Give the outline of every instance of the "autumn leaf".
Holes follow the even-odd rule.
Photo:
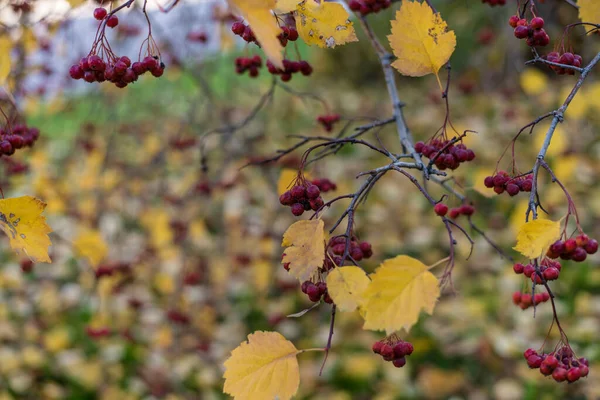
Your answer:
[[[579,7],[579,17],[582,22],[589,23],[600,24],[600,3],[596,0],[578,0],[577,4]],[[590,29],[587,26],[586,29]]]
[[[271,399],[288,400],[296,393],[299,385],[299,368],[296,356],[299,352],[294,345],[277,332],[258,331],[248,335],[248,341],[242,342],[237,348],[232,351],[231,356],[223,363],[226,369],[224,375],[225,382],[223,391],[239,400],[260,400]]]
[[[252,29],[257,40],[260,44],[266,55],[277,68],[284,69],[283,64],[283,48],[277,36],[282,32],[271,10],[275,8],[276,4],[276,0],[228,0],[233,9],[240,14]]]
[[[98,231],[94,230],[86,230],[75,239],[73,243],[73,248],[78,255],[87,259],[94,268],[98,266],[108,254],[108,246]]]
[[[281,195],[288,190],[292,188],[293,185],[298,178],[298,170],[289,168],[286,168],[281,171],[278,181],[277,185],[278,195]],[[312,178],[309,173],[303,173],[304,180],[310,181]]]
[[[275,9],[280,13],[289,13],[295,11],[300,3],[303,1],[301,0],[278,0]]]
[[[11,69],[11,59],[12,43],[10,39],[6,36],[0,36],[0,60],[2,60],[0,63],[0,85],[4,84],[10,73]]]
[[[329,273],[326,279],[328,293],[334,301],[340,311],[353,311],[364,302],[363,295],[370,283],[370,281],[366,274],[360,267],[352,266],[335,268]]]
[[[425,3],[426,2],[403,1],[401,8],[397,11],[396,18],[392,23],[392,31],[388,38],[394,54],[398,58],[392,65],[403,75],[418,77],[430,74],[435,74],[441,89],[442,87],[438,72],[443,65],[448,62],[456,46],[456,37],[453,31],[448,31],[446,22]]]
[[[282,263],[289,263],[289,273],[296,277],[302,282],[310,279],[323,264],[324,254],[324,222],[321,220],[311,220],[307,221],[300,221],[293,224],[286,230],[283,237],[282,246],[287,247],[284,251]]]
[[[32,196],[23,196],[23,197],[4,199],[0,200],[0,228],[9,236],[11,248],[18,253],[23,252],[34,262],[51,262],[48,252],[48,247],[52,244],[48,235],[53,230],[47,225],[45,217],[42,214],[46,206],[44,202]]]
[[[297,10],[296,24],[299,35],[307,44],[311,45],[315,44],[322,48],[333,48],[337,45],[342,45],[351,42],[358,41],[351,21],[348,13],[344,7],[339,3],[325,2],[318,3],[313,0],[306,0],[298,5]]]
[[[560,238],[560,221],[555,222],[550,220],[541,219],[537,219],[528,222],[521,227],[517,235],[517,245],[513,248],[529,259],[535,259],[540,257],[546,253],[548,249],[554,242]]]
[[[378,330],[386,330],[388,334],[403,328],[407,331],[417,322],[421,311],[432,314],[440,292],[437,278],[429,271],[427,266],[415,259],[405,255],[401,255],[394,258],[385,260],[371,276],[371,282],[363,295],[365,303],[363,307],[365,322],[363,329]]]

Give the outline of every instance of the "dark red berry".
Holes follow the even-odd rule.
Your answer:
[[[374,343],[372,347],[373,352],[377,354],[380,354],[382,348],[384,344],[380,341],[378,341]]]
[[[107,26],[111,28],[115,28],[118,25],[119,21],[117,16],[116,15],[112,15],[107,19],[106,24]]]
[[[525,266],[523,264],[517,263],[513,265],[513,269],[516,274],[522,274],[524,272]]]
[[[585,244],[584,249],[587,253],[588,254],[594,254],[597,252],[598,248],[598,241],[594,239],[590,239],[586,245]]]
[[[103,20],[107,15],[107,11],[105,8],[99,7],[94,10],[93,15],[96,20]]]
[[[534,17],[530,22],[530,27],[534,29],[542,29],[544,26],[544,19],[539,17]]]
[[[568,373],[566,369],[561,367],[558,367],[553,371],[552,376],[553,379],[558,382],[562,382],[566,380],[567,378]]]
[[[313,184],[310,184],[306,189],[306,194],[309,199],[315,199],[320,196],[320,191],[319,187]]]
[[[446,215],[448,211],[448,207],[446,204],[442,203],[439,203],[434,206],[434,211],[438,216],[442,216],[442,217]]]
[[[301,216],[304,212],[304,205],[300,203],[294,203],[291,207],[291,211],[294,216]]]
[[[393,365],[397,368],[401,368],[406,365],[406,361],[405,357],[401,357],[393,360]]]

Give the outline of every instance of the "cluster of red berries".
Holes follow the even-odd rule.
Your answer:
[[[370,258],[373,255],[371,243],[364,241],[360,242],[355,238],[351,238],[349,246],[349,254],[355,261],[359,261]],[[338,236],[330,239],[328,247],[335,256],[342,256],[346,248],[347,240],[345,236]],[[334,257],[334,262],[338,265],[342,262],[341,258]],[[335,261],[341,261],[338,263]]]
[[[317,185],[298,183],[289,190],[282,194],[279,199],[281,204],[286,206],[290,206],[292,214],[296,216],[301,216],[306,211],[312,210],[317,211],[323,206],[324,202],[321,196],[321,191]]]
[[[528,293],[514,292],[512,296],[513,303],[518,306],[523,310],[527,309],[532,306],[537,305],[544,302],[547,302],[550,298],[548,292],[538,293],[533,296]]]
[[[543,47],[548,45],[550,42],[549,36],[544,29],[544,25],[545,23],[543,18],[537,17],[532,18],[529,22],[525,18],[521,18],[516,15],[512,15],[509,20],[509,25],[514,28],[514,36],[519,39],[525,39],[528,46],[532,47],[539,46]]]
[[[249,70],[249,76],[253,78],[259,76],[259,70],[262,66],[262,58],[258,55],[251,57],[239,57],[235,59],[236,73],[241,74]]]
[[[314,179],[311,183],[319,188],[322,193],[327,193],[325,192],[333,191],[337,189],[337,185],[333,182],[327,178],[321,178],[317,179]]]
[[[376,13],[382,10],[389,8],[392,4],[391,0],[351,0],[348,4],[351,10],[355,12],[360,12],[361,16],[365,16],[372,13]]]
[[[384,340],[375,342],[372,347],[373,352],[382,356],[385,361],[391,361],[395,367],[402,368],[406,363],[406,356],[411,355],[414,349],[413,345],[409,342],[400,340],[398,341],[389,341],[385,339]]]
[[[242,37],[242,39],[248,43],[256,42],[256,38],[250,26],[246,25],[242,21],[237,21],[232,24],[231,30],[234,34],[238,36]]]
[[[300,72],[303,76],[308,76],[312,74],[313,70],[312,66],[308,62],[304,60],[298,61],[293,61],[285,59],[284,58],[283,63],[284,70],[280,69],[273,65],[269,59],[267,62],[267,67],[269,72],[273,75],[280,75],[282,81],[287,82],[291,80],[293,74]]]
[[[588,254],[595,254],[598,250],[598,241],[594,239],[590,239],[586,234],[580,234],[575,239],[559,240],[552,244],[548,250],[546,255],[550,258],[555,259],[559,257],[564,260],[572,260],[580,263],[586,259]]]
[[[506,0],[482,0],[483,5],[484,4],[488,3],[487,4],[493,7],[496,6],[502,6],[506,4]]]
[[[443,170],[447,169],[455,170],[462,162],[472,161],[475,157],[473,150],[469,149],[462,143],[455,145],[448,140],[433,139],[427,144],[420,141],[415,144],[415,148],[416,152],[421,154],[431,160],[435,160],[434,163],[438,169]]]
[[[328,304],[332,304],[333,301],[328,293],[327,286],[326,282],[317,282],[316,284],[311,281],[304,281],[301,286],[301,291],[308,296],[309,300],[313,302],[319,302],[323,297],[323,301]]]
[[[118,25],[119,21],[117,15],[112,15],[108,16],[108,12],[105,8],[99,7],[94,10],[93,15],[96,20],[101,21],[107,18],[106,22],[106,26],[111,27],[109,28],[114,28]]]
[[[589,364],[587,359],[574,357],[572,349],[567,346],[563,346],[556,351],[548,354],[540,354],[532,348],[528,349],[524,352],[524,356],[527,361],[528,366],[532,369],[539,369],[542,374],[546,376],[551,376],[557,382],[568,381],[570,384],[589,374]]]
[[[475,210],[474,206],[473,206],[469,204],[464,204],[460,206],[450,209],[448,214],[450,218],[455,219],[462,215],[466,216],[470,216],[474,214]]]
[[[561,263],[545,258],[540,262],[539,268],[540,272],[545,280],[548,281],[556,280],[559,276],[561,269]],[[516,274],[522,274],[531,279],[533,283],[540,284],[544,283],[541,276],[536,273],[536,269],[534,265],[530,264],[524,265],[520,263],[513,264],[513,269]]]
[[[510,196],[514,196],[521,192],[531,192],[533,183],[533,174],[513,178],[505,171],[500,171],[495,175],[486,177],[483,184],[488,188],[493,188],[494,192],[498,194],[501,194],[506,191]]]
[[[333,130],[333,126],[336,122],[340,121],[340,117],[341,118],[339,114],[329,114],[325,115],[322,115],[318,116],[317,121],[318,122],[323,125],[325,129],[327,132],[331,132]]]
[[[289,27],[283,26],[282,28],[281,26],[282,32],[278,35],[278,39],[279,39],[282,46],[286,48],[288,41],[296,41],[299,37],[298,31],[297,31],[295,27]]]
[[[142,61],[132,63],[126,55],[118,58],[114,57],[110,60],[106,61],[96,54],[92,54],[87,57],[82,58],[79,63],[72,66],[69,71],[71,78],[77,80],[82,79],[89,83],[96,82],[102,83],[106,81],[114,83],[116,87],[123,88],[136,81],[140,75],[149,72],[155,77],[159,77],[163,75],[165,66],[162,62],[159,62],[157,57],[149,56],[145,57]]]
[[[573,66],[578,68],[582,66],[583,61],[580,55],[568,52],[561,54],[555,51],[551,52],[545,56],[546,60],[552,62],[560,64]],[[550,68],[554,71],[559,75],[564,75],[566,74],[571,75],[575,75],[575,70],[551,65]]]
[[[17,149],[20,149],[24,147],[32,147],[39,137],[40,131],[36,128],[31,128],[24,124],[16,124],[12,126],[7,126],[4,128],[0,128],[0,155],[9,156],[13,155]]]

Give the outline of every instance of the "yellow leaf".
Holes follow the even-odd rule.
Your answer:
[[[79,6],[85,3],[88,0],[67,0],[71,7],[74,8]]]
[[[4,199],[0,200],[0,227],[8,236],[10,240],[10,245],[18,254],[22,251],[34,262],[51,262],[48,252],[48,247],[52,244],[47,234],[53,231],[46,223],[46,219],[42,214],[46,206],[44,202],[32,196],[23,196],[23,197]]]
[[[277,332],[258,331],[248,335],[248,341],[242,342],[237,348],[232,351],[231,356],[223,363],[226,369],[224,374],[225,382],[223,392],[231,395],[238,400],[262,400],[271,399],[288,400],[296,393],[299,385],[299,368],[296,356],[299,352],[294,345]]]
[[[267,56],[276,67],[283,69],[283,48],[277,36],[282,32],[274,15],[270,11],[275,8],[276,0],[228,0],[234,10],[238,12],[247,22],[261,46]]]
[[[284,251],[282,263],[290,263],[288,271],[302,282],[310,279],[323,264],[324,256],[324,222],[321,220],[311,220],[309,221],[300,221],[293,224],[286,230],[283,237],[282,246],[287,247]]]
[[[78,255],[87,259],[94,268],[98,266],[108,254],[108,247],[106,243],[99,232],[95,230],[87,230],[78,236],[73,243],[73,247]]]
[[[439,13],[434,14],[432,10],[425,2],[421,3],[407,0],[403,2],[401,7],[392,23],[392,31],[388,38],[394,54],[398,58],[392,65],[403,75],[418,77],[434,73],[441,88],[442,86],[438,74],[439,69],[449,60],[456,46],[456,37],[453,31],[448,31],[446,22],[441,17]]]
[[[278,0],[275,9],[280,13],[289,13],[294,11],[297,9],[298,5],[303,0]]]
[[[542,93],[547,89],[548,85],[548,79],[546,75],[539,70],[535,68],[528,68],[520,74],[520,83],[523,90],[527,95],[534,96],[538,95]]]
[[[337,45],[342,45],[351,42],[358,41],[351,21],[348,13],[344,7],[340,3],[322,2],[320,4],[313,0],[306,0],[298,5],[297,10],[296,24],[299,35],[307,44],[311,45],[315,44],[322,48],[333,48]]]
[[[540,257],[545,254],[547,250],[554,242],[560,238],[560,221],[555,222],[550,220],[540,219],[536,219],[528,222],[521,227],[517,235],[517,245],[513,248],[529,259],[535,259]]]
[[[293,183],[296,179],[298,175],[298,171],[293,169],[282,169],[278,182],[278,195],[282,195],[285,192],[290,189]]]
[[[10,73],[11,69],[11,57],[12,43],[10,39],[6,36],[2,36],[0,39],[0,60],[2,60],[0,63],[0,85],[4,84]]]
[[[366,274],[360,267],[353,266],[334,268],[328,275],[326,279],[328,292],[340,311],[354,311],[357,307],[363,303],[363,294],[369,285],[370,281]]]
[[[577,3],[579,7],[579,17],[582,22],[600,24],[600,3],[596,0],[578,0]],[[587,30],[592,28],[588,26],[584,28]]]
[[[392,259],[385,260],[371,276],[371,282],[364,294],[365,303],[363,308],[365,321],[363,329],[378,330],[385,330],[389,334],[404,328],[407,332],[418,320],[421,310],[432,314],[440,292],[437,278],[429,271],[427,266],[415,259],[403,254]]]

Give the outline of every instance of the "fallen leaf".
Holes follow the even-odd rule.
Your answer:
[[[108,246],[98,231],[94,230],[86,230],[75,239],[73,243],[73,248],[78,255],[87,259],[94,268],[100,264],[108,254]]]
[[[238,400],[260,400],[271,399],[288,400],[297,392],[300,377],[298,362],[296,356],[299,352],[294,345],[277,332],[258,331],[248,335],[248,341],[243,342],[234,350],[224,364],[226,370],[224,374],[225,382],[223,391]]]
[[[513,248],[529,259],[536,259],[546,254],[547,250],[554,242],[560,238],[560,221],[554,221],[542,219],[537,219],[528,222],[522,225],[517,235],[517,245]]]
[[[53,230],[47,225],[45,217],[42,214],[46,206],[44,202],[32,196],[23,196],[23,197],[4,199],[0,200],[0,227],[8,236],[10,240],[10,246],[18,253],[23,252],[34,262],[51,262],[48,252],[48,247],[52,244],[48,235]]]
[[[389,334],[402,329],[408,331],[418,320],[421,311],[432,314],[440,292],[437,278],[429,271],[427,266],[415,259],[405,255],[401,255],[394,258],[385,260],[370,277],[371,281],[363,296],[365,300],[363,305],[365,323],[363,328],[373,330],[384,330]]]
[[[327,288],[329,294],[340,311],[353,311],[364,302],[363,294],[369,285],[370,281],[365,272],[361,268],[354,266],[333,268],[326,278]]]
[[[358,41],[349,15],[345,8],[340,3],[324,2],[318,3],[313,0],[305,0],[297,6],[296,24],[299,35],[307,44],[311,45],[315,44],[322,48],[333,48],[338,45],[342,45],[351,42]]]
[[[456,37],[453,31],[449,31],[446,23],[441,17],[439,13],[433,13],[432,9],[425,3],[405,0],[396,14],[396,18],[392,23],[392,31],[388,38],[394,54],[398,58],[392,64],[401,74],[416,77],[424,76],[432,73],[435,74],[441,89],[442,85],[438,73],[439,69],[448,62],[456,46]]]
[[[282,259],[282,263],[290,263],[288,272],[303,282],[310,279],[323,264],[325,247],[324,249],[324,222],[321,220],[309,220],[307,221],[299,221],[291,225],[284,234],[282,243],[282,247],[287,247],[284,251],[284,255]]]

